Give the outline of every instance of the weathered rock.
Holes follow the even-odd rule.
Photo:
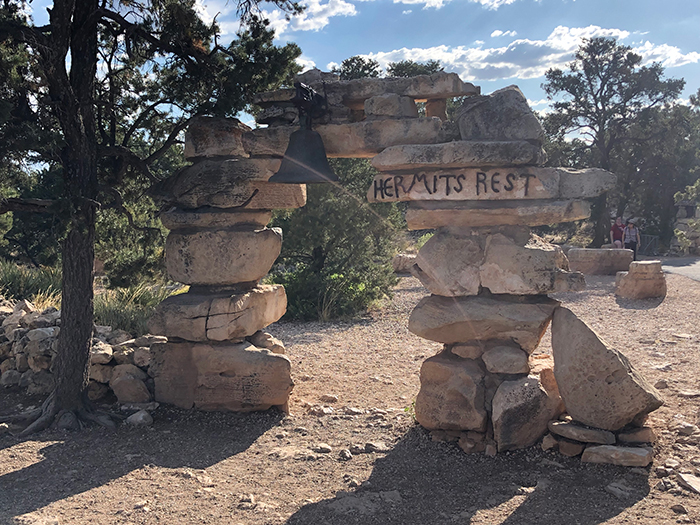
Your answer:
[[[122,365],[118,365],[112,368],[113,372],[110,381],[110,386],[112,386],[112,383],[122,376],[129,375],[133,377],[143,381],[147,379],[148,375],[142,370],[136,366],[131,364],[124,364]]]
[[[141,410],[131,415],[126,419],[126,423],[135,426],[149,426],[153,423],[153,419],[149,412],[145,410]]]
[[[170,343],[151,346],[152,359],[150,368],[154,373],[157,401],[170,403],[183,408],[196,407],[205,410],[220,410],[243,411],[265,410],[273,406],[286,405],[293,385],[290,374],[290,362],[286,356],[275,354],[265,349],[259,349],[248,343],[232,344]]]
[[[151,395],[143,381],[129,374],[123,374],[110,381],[110,386],[120,403],[145,403],[151,401]],[[119,365],[122,366],[130,366],[128,365]]]
[[[485,352],[481,357],[488,371],[492,373],[503,374],[526,374],[529,372],[528,355],[518,347],[505,345],[500,345],[491,348]]]
[[[50,339],[44,339],[36,341],[29,341],[24,348],[23,351],[27,356],[27,357],[48,356],[52,354],[52,350],[56,341],[56,340],[52,338]]]
[[[32,329],[27,332],[26,336],[29,341],[41,341],[50,338],[57,337],[59,332],[59,328],[55,327],[47,327],[41,328]]]
[[[236,119],[232,118],[198,117],[190,123],[185,135],[185,158],[190,159],[198,157],[233,156],[244,157],[248,156],[243,146],[242,139],[243,133],[252,129]]]
[[[265,332],[259,331],[251,336],[246,338],[251,344],[258,348],[262,348],[267,349],[276,354],[285,354],[285,348],[282,341]]]
[[[482,201],[432,202],[414,201],[409,203],[406,215],[408,230],[431,229],[445,227],[477,227],[503,225],[519,225],[536,226],[584,219],[590,217],[590,202],[577,200],[555,201],[542,200],[516,201]]]
[[[0,363],[0,374],[2,374],[8,371],[8,370],[12,370],[15,369],[15,360],[12,358],[8,358],[10,359],[6,359]]]
[[[610,445],[600,445],[598,446],[590,446],[585,449],[581,461],[584,462],[614,464],[615,465],[637,467],[644,467],[651,463],[653,456],[653,449],[645,447],[625,447]]]
[[[89,371],[89,378],[94,381],[101,383],[107,383],[111,380],[114,368],[103,364],[91,364]]]
[[[267,210],[250,211],[245,208],[241,209],[225,210],[225,209],[205,207],[194,210],[184,210],[174,209],[160,214],[160,218],[165,228],[170,230],[205,229],[221,229],[233,227],[251,226],[261,228],[267,225],[271,218],[272,212]]]
[[[559,442],[555,436],[551,434],[546,434],[543,439],[541,445],[542,450],[544,451],[557,449]]]
[[[439,118],[443,121],[447,121],[447,100],[443,99],[428,99],[425,104],[425,112],[427,117],[435,117]]]
[[[630,263],[628,272],[621,271],[616,274],[615,295],[625,298],[634,299],[643,299],[650,298],[665,297],[667,289],[665,277],[661,267],[661,261],[637,261]]]
[[[484,370],[477,361],[460,358],[447,352],[443,352],[426,360],[421,367],[420,376],[421,387],[415,402],[415,417],[419,424],[428,429],[461,430],[470,430],[485,431],[487,422],[487,416],[484,406]]]
[[[543,335],[551,319],[554,310],[559,303],[553,299],[537,297],[529,298],[527,296],[461,297],[450,298],[433,295],[421,300],[411,314],[409,320],[409,330],[420,337],[449,344],[468,341],[496,339],[505,341],[512,340],[529,353],[535,349]]]
[[[15,356],[15,366],[18,371],[23,373],[29,369],[28,359],[27,355],[22,353]]]
[[[616,179],[613,174],[601,169],[573,170],[562,168],[526,167],[470,168],[448,168],[437,166],[432,168],[407,172],[386,172],[376,175],[367,193],[368,202],[429,201],[506,201],[515,199],[522,201],[549,199],[580,199],[593,197],[613,187]],[[579,181],[575,185],[572,180]]]
[[[418,112],[417,106],[412,98],[401,96],[391,93],[381,95],[377,95],[364,101],[364,111],[367,119],[380,118],[418,118]]]
[[[567,440],[568,439],[559,439],[558,442],[558,451],[563,455],[569,457],[575,457],[579,455],[583,452],[585,448],[585,444]]]
[[[608,346],[588,327],[567,308],[557,308],[552,323],[552,345],[554,361],[554,373],[569,414],[577,421],[590,426],[613,431],[620,429],[640,415],[644,415],[660,407],[663,402],[657,390],[642,377],[622,353]]]
[[[280,319],[286,310],[286,295],[283,285],[260,285],[246,293],[222,295],[200,295],[189,293],[172,296],[168,298],[157,307],[149,322],[149,331],[191,341],[224,341],[234,339],[241,339],[254,334],[259,330]]]
[[[0,386],[7,388],[15,386],[19,384],[21,376],[21,374],[18,370],[10,369],[3,372],[0,376]]]
[[[617,438],[622,443],[652,443],[656,441],[656,437],[655,433],[651,427],[642,427],[640,428],[625,430],[618,433]]]
[[[599,429],[587,428],[576,424],[572,422],[558,421],[550,421],[548,425],[550,432],[569,439],[581,442],[603,444],[615,444],[615,435],[611,432]]]
[[[107,364],[112,360],[113,356],[113,350],[112,346],[106,343],[101,341],[97,341],[92,344],[90,356],[90,364]]]
[[[291,106],[272,106],[262,109],[259,113],[255,115],[255,119],[258,124],[266,124],[270,126],[290,125],[298,121],[298,112],[296,108],[290,105]]]
[[[677,478],[679,484],[697,494],[700,494],[700,477],[692,474],[686,473],[678,473]]]
[[[51,358],[47,356],[39,355],[41,356],[28,356],[28,365],[31,370],[35,372],[38,372],[42,370],[48,370],[51,365]]]
[[[127,332],[123,330],[117,329],[112,331],[107,338],[107,342],[113,345],[125,345],[129,341],[133,339],[131,335]]]
[[[528,165],[537,165],[542,163],[546,160],[546,156],[542,148],[525,141],[455,141],[446,143],[418,145],[414,144],[393,146],[385,149],[372,159],[372,166],[381,172],[413,171],[427,169],[442,169],[471,167],[475,168]]]
[[[349,157],[370,158],[387,147],[402,144],[433,144],[447,141],[443,129],[443,124],[439,119],[429,118],[366,120],[361,122],[323,125],[314,126],[314,130],[320,134],[328,157]],[[292,126],[282,126],[256,129],[246,133],[244,137],[245,148],[251,156],[283,156],[289,142],[289,137],[296,128]]]
[[[150,361],[150,349],[147,347],[137,347],[134,351],[133,357],[134,359],[134,365],[143,368],[148,368]]]
[[[486,350],[484,343],[479,341],[475,341],[471,343],[460,343],[452,345],[447,345],[446,351],[447,350],[456,355],[465,359],[479,359]]]
[[[224,285],[259,281],[269,270],[281,251],[282,235],[278,230],[265,228],[260,230],[218,230],[196,231],[189,234],[172,232],[168,236],[166,243],[166,265],[169,275],[173,280],[187,284]]]
[[[573,248],[568,251],[567,256],[569,260],[569,266],[572,271],[577,271],[587,275],[616,275],[617,272],[627,270],[632,262],[633,258],[633,251],[625,249],[601,249]]]
[[[167,343],[167,337],[161,335],[149,334],[145,334],[134,339],[133,347],[147,347],[153,344],[158,343]]]
[[[544,131],[539,120],[531,110],[524,95],[516,86],[510,86],[498,90],[487,96],[472,97],[465,100],[456,117],[458,122],[461,136],[463,140],[527,140],[541,144],[544,140]]]
[[[263,210],[293,208],[298,208],[306,205],[306,186],[302,184],[284,184],[250,180],[232,179],[223,180],[218,186],[209,187],[206,180],[195,187],[188,186],[189,181],[185,180],[180,184],[170,184],[171,179],[168,179],[153,189],[152,196],[159,202],[182,208],[195,209],[202,207],[210,207],[226,209],[239,207],[246,210]],[[280,128],[264,128],[268,129],[282,129]]]
[[[480,236],[457,236],[444,231],[439,231],[428,240],[421,248],[416,258],[412,272],[431,293],[443,296],[462,296],[478,294],[480,287],[479,269],[484,259],[484,238]]]
[[[556,390],[547,392],[537,376],[528,376],[517,380],[502,382],[496,391],[492,403],[492,415],[494,434],[494,438],[498,445],[498,450],[503,451],[527,447],[532,445],[536,442],[545,434],[549,420],[558,416],[563,410],[562,401]]]
[[[113,356],[115,362],[117,365],[128,364],[134,364],[133,361],[134,348],[130,347],[120,346],[115,346]]]
[[[55,386],[55,376],[46,370],[42,370],[38,372],[31,372],[31,374],[28,378],[27,393],[30,395],[47,395],[51,393]]]
[[[401,274],[410,273],[412,268],[416,261],[416,254],[407,254],[401,253],[396,255],[392,259],[392,267],[395,273]]]
[[[22,312],[26,313],[30,313],[37,312],[36,306],[30,301],[26,299],[22,299],[16,303],[12,310],[13,314],[16,314]]]
[[[91,380],[88,384],[87,391],[88,398],[92,401],[96,401],[103,398],[108,394],[110,390],[107,384]]]

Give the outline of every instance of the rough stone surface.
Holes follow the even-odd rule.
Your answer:
[[[227,210],[216,208],[201,208],[196,210],[184,210],[174,209],[160,214],[160,218],[164,227],[170,230],[205,229],[217,229],[233,227],[250,226],[262,228],[268,224],[271,218],[272,212],[267,210],[255,211],[247,211],[243,209]]]
[[[149,412],[145,410],[141,410],[131,415],[126,419],[126,423],[135,426],[149,426],[153,423],[153,419]]]
[[[451,345],[447,345],[449,351],[458,356],[467,359],[479,359],[486,350],[485,346],[482,342],[476,341],[472,343],[462,343]]]
[[[584,462],[614,464],[615,465],[635,467],[645,467],[650,464],[653,458],[653,449],[645,447],[625,447],[610,445],[601,445],[599,446],[590,446],[585,449],[581,461]]]
[[[285,355],[275,354],[266,349],[259,349],[248,343],[232,344],[170,343],[151,346],[152,361],[151,368],[154,374],[157,401],[170,403],[183,408],[196,408],[207,410],[251,411],[264,410],[276,405],[285,405],[293,386],[290,374],[290,362]]]
[[[145,403],[151,401],[151,395],[142,380],[128,374],[124,374],[110,381],[110,386],[120,403]]]
[[[113,351],[112,346],[106,343],[100,341],[93,343],[91,350],[90,360],[91,364],[105,364],[109,363],[112,359],[113,355]]]
[[[572,248],[566,253],[569,260],[569,266],[572,271],[577,271],[587,275],[616,275],[617,272],[627,270],[633,261],[633,251],[625,249],[600,249],[578,248]]]
[[[21,374],[19,371],[11,369],[11,370],[4,371],[0,377],[0,386],[8,388],[19,384],[21,376]]]
[[[402,144],[433,144],[443,142],[450,138],[444,135],[442,122],[438,119],[428,118],[369,120],[353,123],[319,125],[313,127],[321,136],[328,157],[349,157],[370,158],[387,147]],[[283,156],[289,142],[289,137],[296,127],[292,126],[282,126],[256,129],[246,133],[243,138],[246,149],[251,156]]]
[[[388,94],[378,95],[365,100],[364,105],[364,110],[365,114],[368,119],[379,118],[418,118],[418,109],[413,99],[408,97],[398,95],[389,92]]]
[[[166,240],[166,265],[168,273],[173,280],[187,284],[224,285],[259,281],[269,270],[281,252],[282,235],[278,230],[265,228],[260,230],[208,230],[189,233],[171,232]]]
[[[415,402],[415,419],[424,427],[428,429],[459,430],[470,430],[485,431],[487,422],[487,416],[484,406],[485,393],[483,368],[477,361],[460,358],[447,352],[443,352],[426,360],[421,367],[420,376],[421,387]]]
[[[618,272],[616,275],[615,294],[620,297],[632,299],[645,299],[650,298],[665,297],[667,289],[665,276],[661,267],[661,261],[635,261],[629,264],[629,271],[625,272]]]
[[[625,430],[618,433],[617,438],[622,443],[652,443],[656,441],[656,435],[654,431],[651,427],[643,427],[635,429]]]
[[[263,210],[293,208],[303,207],[306,203],[306,186],[302,184],[284,184],[238,178],[226,178],[221,176],[216,180],[204,177],[191,180],[187,178],[180,180],[180,175],[176,174],[153,188],[151,194],[155,200],[160,203],[186,209],[196,209],[205,206],[224,209],[237,208],[248,210]]]
[[[416,261],[416,254],[396,254],[392,259],[392,267],[395,273],[403,274],[410,273],[412,268]]]
[[[100,383],[107,383],[111,380],[113,371],[113,367],[107,366],[103,364],[91,364],[89,371],[89,375],[90,379]]]
[[[529,372],[528,355],[518,347],[512,346],[500,345],[492,348],[483,353],[482,358],[488,371],[492,373],[503,374],[526,374]]]
[[[459,125],[462,140],[530,140],[540,144],[544,141],[544,131],[539,120],[531,110],[524,95],[516,86],[509,86],[494,92],[490,95],[474,97],[467,99],[458,111],[456,119]]]
[[[154,333],[184,339],[190,341],[224,341],[232,339],[241,339],[254,334],[259,330],[280,319],[286,311],[287,302],[284,287],[280,285],[259,285],[246,293],[221,295],[200,295],[191,293],[181,294],[169,297],[158,306],[149,322],[149,330]]]
[[[504,166],[535,165],[544,163],[546,156],[542,148],[524,141],[456,141],[447,143],[419,145],[414,144],[393,146],[385,149],[372,159],[372,166],[380,172],[407,171],[436,168],[447,169],[451,168]]]
[[[142,370],[138,367],[134,365],[130,364],[124,364],[113,367],[113,371],[112,376],[110,381],[110,385],[119,378],[126,375],[129,375],[140,380],[146,380],[148,376],[147,373]]]
[[[556,390],[547,391],[537,376],[532,375],[516,380],[502,382],[496,391],[492,403],[492,415],[494,434],[494,438],[498,445],[498,450],[503,451],[527,447],[533,445],[546,433],[548,421],[558,416],[563,410],[562,400]]]
[[[246,339],[257,348],[262,348],[267,349],[276,354],[285,354],[285,347],[281,340],[276,338],[270,334],[262,331],[259,331]]]
[[[479,236],[456,236],[447,232],[439,231],[428,240],[421,248],[415,260],[416,267],[411,271],[431,293],[443,296],[462,296],[478,294],[480,286],[479,269],[484,257],[484,239]]]
[[[445,227],[478,227],[504,225],[518,225],[537,226],[584,219],[590,217],[590,202],[575,200],[559,201],[537,200],[528,201],[526,205],[521,201],[466,201],[448,202],[414,201],[409,203],[406,215],[407,226],[409,230],[431,229]]]
[[[476,340],[485,340],[496,339],[506,341],[512,340],[524,350],[530,353],[536,348],[550,321],[554,310],[559,303],[549,298],[531,298],[514,296],[484,297],[458,297],[450,298],[433,295],[421,300],[411,314],[408,327],[411,332],[423,338],[448,344]]]
[[[185,134],[185,158],[190,159],[198,157],[227,156],[237,156],[246,157],[247,155],[243,147],[242,140],[243,133],[252,129],[236,119],[232,118],[198,117],[190,123]]]
[[[581,442],[603,444],[615,444],[615,435],[611,432],[605,430],[589,428],[578,425],[572,422],[560,421],[550,421],[548,427],[551,433],[570,439]]]
[[[575,457],[579,455],[583,452],[585,448],[585,444],[567,440],[565,439],[560,439],[558,443],[558,451],[563,455],[569,457]]]
[[[660,407],[663,402],[657,390],[643,378],[622,353],[608,346],[570,310],[561,307],[556,309],[552,325],[552,345],[554,361],[554,373],[569,414],[576,420],[586,425],[612,431],[618,430],[635,419]]]

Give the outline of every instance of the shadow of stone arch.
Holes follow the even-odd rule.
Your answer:
[[[116,431],[93,429],[69,433],[53,430],[43,432],[40,439],[49,443],[40,452],[40,459],[27,467],[0,475],[0,525],[14,524],[13,518],[42,508],[50,504],[107,484],[134,471],[150,465],[173,469],[204,469],[247,450],[262,434],[279,423],[285,415],[274,410],[249,414],[240,414],[216,412],[187,411],[162,406],[158,410],[155,424],[151,427],[133,428],[122,426]],[[20,439],[4,435],[0,440],[6,449],[37,438]]]
[[[369,480],[353,492],[339,493],[335,497],[304,506],[286,521],[287,525],[331,525],[404,524],[419,525],[489,523],[528,525],[532,524],[557,525],[567,522],[588,525],[604,522],[632,506],[648,493],[647,477],[629,473],[621,467],[581,464],[578,458],[571,459],[543,452],[537,447],[489,457],[482,454],[465,454],[454,444],[432,442],[427,431],[417,426],[407,433],[388,454],[377,460]],[[632,490],[630,498],[621,501],[604,489],[610,482],[621,478]]]

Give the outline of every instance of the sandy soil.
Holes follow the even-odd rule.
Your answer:
[[[155,424],[148,428],[90,429],[75,434],[51,430],[27,440],[7,434],[0,436],[0,523],[123,524],[500,524],[695,523],[700,517],[700,497],[685,489],[659,490],[655,468],[673,457],[681,463],[677,470],[693,472],[700,456],[697,446],[680,444],[667,425],[680,417],[696,424],[700,402],[700,358],[700,283],[677,275],[668,275],[669,294],[664,301],[616,301],[611,277],[589,278],[589,291],[555,296],[621,351],[653,382],[666,379],[665,406],[651,415],[650,422],[659,436],[654,464],[646,469],[584,464],[535,447],[490,458],[480,454],[467,455],[451,443],[436,442],[411,419],[411,404],[419,389],[418,374],[421,362],[441,348],[406,331],[408,313],[426,292],[414,278],[402,278],[393,301],[368,317],[349,323],[278,323],[269,330],[286,343],[296,383],[289,417],[273,411],[246,415],[189,412],[160,406],[154,413]],[[0,392],[0,415],[42,402],[12,390]],[[628,497],[616,497],[605,489],[616,480],[630,488]],[[548,334],[537,352],[549,352]]]

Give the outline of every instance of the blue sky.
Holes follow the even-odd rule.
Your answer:
[[[325,70],[353,55],[363,55],[379,61],[381,65],[404,59],[420,61],[438,59],[447,71],[459,73],[462,79],[480,86],[485,94],[512,84],[518,84],[536,110],[543,110],[548,106],[541,86],[544,72],[551,67],[564,67],[584,37],[610,36],[633,48],[644,57],[645,62],[658,61],[666,67],[666,77],[686,78],[685,99],[700,88],[700,0],[659,1],[655,0],[303,0],[308,9],[303,16],[287,22],[281,14],[266,8],[277,31],[278,43],[295,42],[302,48],[302,64]],[[207,18],[216,15],[224,31],[231,35],[236,32],[235,3],[223,0],[200,0],[202,12]]]

